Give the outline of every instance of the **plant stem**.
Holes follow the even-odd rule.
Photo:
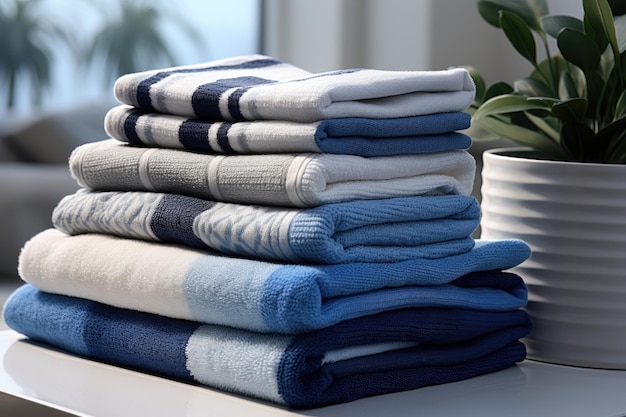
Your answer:
[[[555,97],[558,97],[558,77],[556,73],[553,65],[551,52],[547,40],[545,33],[539,33],[542,40],[545,50],[547,56],[547,60],[551,77],[551,80],[545,80],[551,83],[554,94],[555,92]]]

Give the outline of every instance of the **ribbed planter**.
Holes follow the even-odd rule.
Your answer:
[[[535,159],[530,151],[519,149],[493,149],[483,154],[481,237],[485,239],[519,238],[527,242],[533,251],[529,259],[513,270],[524,278],[529,288],[529,301],[527,309],[533,320],[533,331],[525,341],[530,359],[575,366],[612,369],[626,369],[626,166],[618,165],[559,162]]]

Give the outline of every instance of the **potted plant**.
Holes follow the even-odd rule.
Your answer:
[[[526,340],[529,358],[556,363],[597,368],[626,369],[626,164],[626,16],[615,16],[608,0],[582,0],[584,18],[550,15],[546,0],[494,0],[478,2],[478,12],[486,22],[501,29],[517,52],[532,64],[533,69],[529,76],[510,85],[499,82],[488,87],[476,70],[469,68],[477,87],[476,100],[472,106],[473,122],[471,133],[475,141],[506,137],[524,148],[486,150],[483,156],[481,237],[485,239],[516,237],[525,240],[533,251],[532,256],[515,270],[527,281],[529,289],[528,311],[533,318],[534,330]],[[537,59],[538,43],[545,51],[545,60]],[[550,38],[556,39],[556,54],[551,52]]]

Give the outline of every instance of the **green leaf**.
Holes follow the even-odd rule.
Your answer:
[[[587,100],[583,98],[574,98],[555,104],[552,108],[552,114],[559,119],[563,121],[568,121],[572,120],[579,121],[583,119],[587,110],[588,104]]]
[[[536,66],[536,45],[532,33],[525,23],[524,20],[517,15],[513,13],[505,11],[500,11],[500,24],[506,36],[517,51],[525,58],[535,66]]]
[[[536,104],[541,103],[544,107],[542,108],[547,109],[549,109],[556,104],[560,103],[560,100],[555,98],[549,97],[528,97],[527,100],[530,103]]]
[[[548,85],[546,85],[543,81],[528,77],[527,78],[523,78],[514,82],[515,92],[521,95],[532,97],[542,96],[547,97],[551,96],[553,93]]]
[[[526,22],[527,26],[539,33],[543,33],[543,29],[541,25],[541,17],[549,13],[549,9],[546,0],[495,0],[491,1],[478,1],[478,9],[479,13],[484,20],[493,26],[500,28],[499,12],[504,10],[516,14]]]
[[[542,133],[504,122],[492,117],[488,117],[481,119],[472,121],[483,128],[492,132],[503,138],[509,139],[523,146],[529,146],[549,155],[559,156],[563,157],[564,153],[558,145]]]
[[[561,131],[562,141],[563,146],[570,154],[574,156],[575,160],[592,162],[601,160],[602,148],[598,146],[594,132],[587,126],[579,122],[570,121],[563,124]]]
[[[621,118],[621,117],[626,115],[626,90],[622,91],[617,101],[615,108],[615,117],[617,118]]]
[[[486,84],[483,77],[481,75],[475,68],[470,66],[466,66],[465,68],[469,73],[476,87],[475,103],[481,103],[485,100]]]
[[[604,52],[601,54],[600,65],[600,72],[603,80],[607,80],[608,81],[615,67],[615,62],[613,54],[611,48],[606,48]]]
[[[594,40],[594,41],[598,46],[600,50],[604,50],[608,45],[608,40],[602,33],[597,31],[589,22],[588,16],[584,16],[583,19],[584,33],[589,37]]]
[[[541,117],[534,115],[530,112],[524,112],[525,116],[540,130],[548,136],[554,141],[558,143],[560,140],[560,128],[559,121],[553,117]]]
[[[583,9],[588,23],[591,28],[593,28],[594,33],[601,42],[597,45],[603,50],[602,46],[606,40],[610,44],[615,56],[618,61],[619,59],[619,46],[617,40],[613,16],[610,6],[606,0],[583,0]]]
[[[582,95],[578,92],[580,91],[574,80],[571,73],[563,72],[561,75],[559,82],[559,97],[561,100],[565,100],[576,97],[580,97]],[[583,79],[584,82],[584,76]]]
[[[473,142],[486,142],[501,139],[501,136],[494,133],[484,128],[478,123],[471,123],[470,127],[462,131],[464,133],[470,136]]]
[[[582,69],[584,73],[588,76],[595,70],[600,62],[601,52],[594,41],[584,34],[571,29],[565,28],[560,33],[557,39],[557,44],[561,53],[565,59],[576,65]]]
[[[567,68],[568,64],[560,54],[556,54],[551,57],[543,60],[539,63],[531,73],[530,77],[541,80],[547,83],[554,92],[550,95],[556,96],[558,91],[558,78],[554,81],[552,74],[554,69],[554,72],[557,76]]]
[[[606,163],[622,164],[626,164],[626,138],[622,138],[622,140],[617,143],[617,147],[613,151],[613,152],[606,156]],[[626,136],[626,130],[623,135]]]
[[[598,138],[605,140],[608,142],[613,142],[614,138],[618,137],[623,134],[626,130],[626,116],[623,116],[602,128],[597,134]]]
[[[523,96],[508,94],[491,98],[478,108],[474,115],[474,119],[478,120],[489,115],[493,115],[511,113],[520,111],[539,110],[550,110],[552,104],[546,105],[540,102],[533,102]]]
[[[569,28],[580,32],[584,32],[583,26],[583,22],[579,19],[571,16],[561,15],[550,15],[542,17],[542,24],[544,29],[546,33],[556,39],[561,30],[565,28]]]
[[[502,95],[509,94],[513,93],[514,89],[508,84],[504,82],[498,82],[493,84],[489,87],[485,93],[484,102],[494,97]]]
[[[478,11],[480,16],[489,24],[495,27],[500,28],[499,16],[499,12],[504,9],[502,5],[489,1],[479,1],[477,4]]]
[[[615,17],[614,23],[615,27],[616,35],[617,40],[620,54],[626,51],[626,14]]]
[[[604,137],[606,134],[609,143],[606,158],[608,162],[615,163],[626,163],[626,116],[624,116],[602,129],[598,134],[599,137]]]

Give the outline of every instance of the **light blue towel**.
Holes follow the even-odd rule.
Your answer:
[[[480,214],[478,203],[473,197],[457,195],[430,197],[413,197],[376,200],[357,200],[305,209],[244,205],[209,201],[181,195],[143,192],[97,192],[82,190],[63,198],[54,210],[52,218],[54,227],[68,234],[105,233],[125,237],[159,242],[178,243],[197,248],[209,248],[223,253],[261,259],[300,263],[391,262],[419,258],[438,258],[466,252],[473,247],[474,242],[470,235],[478,225]]]
[[[202,64],[147,71],[121,76],[114,85],[115,96],[120,102],[146,110],[208,120],[251,120],[266,119],[311,122],[324,119],[352,117],[371,118],[394,118],[445,112],[465,111],[474,99],[475,85],[467,71],[461,68],[437,71],[388,71],[368,69],[350,69],[313,74],[271,57],[260,55],[251,55],[223,59]]]
[[[345,320],[389,310],[410,307],[449,307],[488,311],[507,311],[524,306],[527,300],[527,289],[519,276],[499,271],[518,265],[530,255],[529,247],[518,239],[488,242],[478,241],[474,249],[466,253],[432,260],[422,259],[388,263],[352,263],[332,265],[303,265],[265,262],[243,258],[235,258],[180,246],[95,234],[69,236],[55,229],[49,229],[33,237],[23,248],[19,261],[19,273],[22,278],[43,291],[85,298],[111,305],[172,317],[266,332],[299,333],[330,326]]]
[[[406,309],[355,319],[318,331],[298,336],[257,333],[225,327],[173,319],[111,307],[82,299],[43,293],[27,284],[12,294],[5,307],[4,315],[9,326],[33,339],[85,357],[173,378],[197,383],[297,408],[309,408],[351,401],[364,397],[451,382],[506,368],[525,358],[525,347],[519,340],[531,330],[528,316],[521,310],[494,313],[457,309]]]
[[[419,153],[429,153],[469,148],[471,140],[466,134],[455,132],[470,127],[470,115],[462,112],[441,113],[402,118],[384,119],[344,118],[330,119],[309,123],[276,120],[243,122],[222,122],[206,121],[173,115],[143,111],[129,106],[119,106],[110,110],[105,117],[105,129],[112,138],[138,146],[159,147],[190,150],[203,153],[235,154],[296,153],[308,152],[358,155],[363,156],[380,156]]]

